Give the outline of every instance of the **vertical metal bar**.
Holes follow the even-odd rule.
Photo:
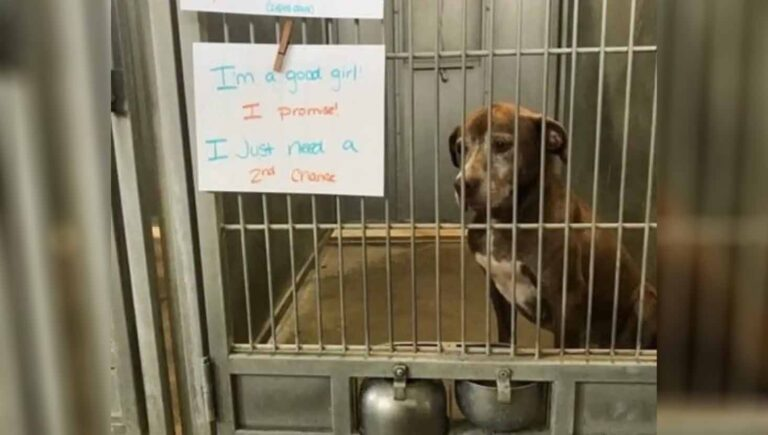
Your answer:
[[[324,350],[323,329],[323,321],[321,299],[322,286],[321,285],[321,278],[320,257],[318,243],[318,225],[317,212],[316,195],[311,195],[311,202],[312,227],[313,237],[313,250],[315,270],[315,299],[316,311],[317,333],[318,346],[321,352]],[[307,44],[307,18],[302,18],[301,26],[302,40],[302,44]]]
[[[646,207],[644,220],[643,247],[641,266],[641,275],[639,305],[636,342],[635,357],[639,359],[641,347],[642,327],[642,321],[644,310],[644,304],[645,288],[647,277],[648,250],[650,229],[651,205],[653,191],[654,171],[654,166],[656,142],[657,115],[658,93],[658,68],[656,68],[654,73],[653,96],[650,145],[645,205]]]
[[[289,247],[289,255],[291,275],[291,282],[290,286],[292,295],[294,323],[294,334],[296,349],[298,352],[301,348],[299,326],[299,317],[298,306],[299,302],[297,289],[295,260],[294,249],[294,227],[292,205],[292,199],[291,195],[286,195],[286,204],[288,225]]]
[[[244,217],[242,198],[242,194],[237,194],[238,216],[240,223],[240,232],[241,252],[242,262],[246,310],[246,318],[248,333],[249,346],[252,351],[254,348],[252,328],[252,320],[250,300],[250,288],[248,272],[247,252],[246,243],[246,231]],[[227,18],[228,14],[222,14],[223,33],[225,43],[230,43],[230,30]]]
[[[233,434],[235,426],[231,378],[227,361],[232,346],[230,323],[227,318],[230,313],[227,308],[226,293],[223,271],[221,233],[218,229],[221,221],[221,205],[218,197],[214,195],[206,195],[198,194],[196,199],[200,238],[201,258],[206,259],[202,263],[207,314],[207,327],[211,336],[210,345],[211,355],[215,362],[216,401],[217,405],[216,426],[217,433],[228,434]]]
[[[592,200],[593,212],[591,224],[588,290],[588,300],[586,330],[585,347],[585,353],[589,355],[591,335],[594,283],[595,244],[596,234],[596,223],[598,208],[598,186],[601,143],[602,115],[603,103],[606,38],[607,12],[607,0],[602,0],[601,26],[599,59],[598,82],[597,111],[594,167],[592,193]]]
[[[50,233],[44,230],[50,218],[45,193],[46,183],[52,181],[44,170],[41,155],[45,150],[31,119],[46,113],[41,110],[35,113],[30,105],[35,84],[27,78],[22,85],[21,75],[12,70],[0,80],[0,164],[5,182],[11,180],[17,193],[3,197],[3,230],[0,234],[0,240],[3,244],[0,283],[0,307],[2,326],[0,332],[3,345],[19,346],[4,351],[1,359],[3,375],[0,379],[3,397],[1,407],[3,426],[18,422],[17,432],[64,432],[71,421],[61,405],[65,396],[61,367],[55,359],[60,355],[61,329],[55,326],[59,320],[51,295],[61,288],[55,285],[51,262],[54,258],[49,252],[51,241],[45,239]],[[138,267],[144,290],[149,290],[152,280],[144,278],[147,267]],[[132,238],[139,247],[146,244],[143,237],[135,237],[141,233],[126,232],[126,239]],[[158,412],[160,434],[166,426],[168,412]],[[136,306],[137,317],[146,317],[152,311]],[[8,393],[17,394],[27,400],[5,401]],[[9,242],[17,244],[10,259],[6,250]],[[28,409],[32,403],[36,404],[35,414],[36,420],[32,420]],[[13,406],[10,423],[6,413],[5,403]],[[25,144],[17,151],[11,152],[11,142]],[[124,139],[114,135],[115,142],[122,142],[132,137],[128,133]],[[23,286],[23,293],[10,289],[14,284]],[[131,251],[127,246],[128,269],[131,268]],[[112,114],[112,129],[116,127],[116,114]],[[130,197],[138,197],[136,189],[131,189]],[[159,360],[149,359],[154,364],[160,365]],[[12,235],[7,232],[11,227],[15,230]],[[9,201],[10,208],[5,208],[5,201]],[[115,169],[120,173],[119,160]],[[159,407],[149,412],[162,411]],[[138,283],[132,282],[132,291]],[[157,381],[154,387],[163,387]],[[143,334],[138,330],[139,341]],[[22,42],[17,47],[26,47]]]
[[[393,310],[391,260],[391,226],[389,193],[388,191],[384,201],[384,209],[386,230],[385,241],[385,259],[387,303],[387,325],[389,348],[389,352],[394,352],[394,333]],[[400,134],[399,127],[400,125],[398,117],[399,97],[399,82],[398,78],[399,64],[398,60],[392,63],[394,69],[393,74],[394,101],[395,149],[398,147]],[[399,51],[400,39],[399,23],[400,17],[395,1],[392,1],[393,39],[393,44],[396,51]],[[386,24],[382,19],[382,25],[386,34]]]
[[[460,322],[461,350],[462,354],[466,354],[467,350],[466,335],[466,275],[465,271],[466,267],[465,249],[467,228],[466,227],[466,195],[464,165],[465,165],[466,133],[465,128],[467,116],[467,31],[468,12],[467,0],[462,0],[462,42],[461,59],[462,81],[462,116],[460,124],[461,141],[460,154],[460,168],[459,172],[460,182],[460,241],[461,245],[460,252]]]
[[[391,262],[391,237],[390,214],[390,207],[389,200],[387,197],[384,206],[386,228],[385,245],[386,290],[387,298],[387,333],[390,353],[395,351],[394,343],[394,323],[393,319],[394,313]]]
[[[205,411],[207,409],[202,389],[205,370],[199,362],[209,352],[204,347],[203,319],[200,295],[202,290],[196,262],[199,254],[193,234],[194,193],[188,190],[190,170],[189,162],[178,158],[191,143],[180,140],[163,140],[159,158],[160,178],[166,187],[161,197],[166,238],[169,249],[168,261],[175,265],[170,268],[180,304],[177,310],[180,314],[179,332],[181,337],[179,351],[185,356],[182,362],[186,376],[180,376],[181,391],[187,391],[182,408],[183,419],[191,422],[187,427],[188,433],[196,435],[210,434],[212,429]],[[172,81],[162,87],[168,90],[180,84],[191,92],[192,80],[180,81],[179,70],[165,66],[174,65],[184,70],[184,76],[191,66],[191,57],[187,56],[187,50],[191,50],[191,44],[185,41],[200,40],[197,14],[182,13],[178,8],[169,8],[165,5],[155,3],[152,7],[157,11],[155,18],[162,18],[166,24],[162,39],[164,47],[172,48],[176,37],[183,48],[179,50],[181,63],[169,56],[164,56],[155,67],[168,77],[173,77]],[[165,134],[172,138],[181,138],[185,129],[194,125],[194,117],[187,117],[187,123],[182,123],[185,106],[179,104],[179,92],[163,92],[164,97],[157,100],[158,111],[162,113]],[[194,110],[193,104],[187,104],[186,111]],[[192,33],[199,33],[195,39]],[[174,27],[174,17],[177,21]]]
[[[273,350],[277,350],[276,325],[274,307],[274,291],[272,270],[270,232],[269,227],[270,223],[269,214],[268,202],[266,193],[261,195],[264,227],[265,252],[268,292],[271,339]]]
[[[320,264],[321,260],[318,245],[318,230],[316,196],[312,194],[311,199],[311,208],[313,228],[313,250],[315,270],[315,299],[316,311],[317,335],[318,345],[321,352],[324,348],[323,333],[323,323],[321,299],[321,290],[322,292],[320,270],[321,272]]]
[[[385,201],[384,207],[386,228],[385,245],[386,251],[385,255],[386,281],[387,303],[387,311],[388,317],[387,326],[389,347],[390,352],[394,352],[394,333],[393,310],[393,295],[391,265],[391,238],[390,215],[390,209],[389,200],[388,197]]]
[[[491,349],[490,343],[491,329],[490,313],[492,262],[492,243],[493,235],[491,225],[491,165],[493,149],[493,138],[492,134],[493,122],[493,80],[494,56],[493,52],[494,40],[494,0],[490,0],[487,9],[486,14],[488,26],[488,49],[490,53],[488,58],[487,69],[486,95],[488,99],[487,104],[487,128],[485,146],[487,147],[486,156],[486,252],[487,258],[485,282],[486,288],[485,320],[486,334],[485,346],[486,354],[490,355]]]
[[[139,350],[132,339],[134,337],[135,323],[128,315],[126,298],[130,293],[130,280],[120,271],[123,264],[118,257],[118,239],[116,234],[125,230],[120,221],[113,217],[111,230],[110,257],[111,273],[112,279],[110,293],[111,298],[112,330],[111,340],[114,346],[114,372],[117,381],[116,385],[121,411],[121,420],[128,426],[132,426],[137,430],[148,430],[142,425],[147,412],[138,397],[139,380],[140,374],[132,356],[136,355]],[[0,321],[12,318],[12,313],[0,310]],[[3,323],[0,332],[12,330],[10,323]],[[0,267],[5,266],[6,261],[0,261]],[[18,373],[16,367],[13,367],[14,374]],[[4,370],[8,370],[8,365],[2,366]],[[6,241],[0,236],[1,243]],[[24,433],[24,429],[20,429],[20,433]],[[119,249],[125,249],[123,244]],[[1,302],[0,308],[4,308]],[[10,356],[11,352],[5,354]]]
[[[344,268],[343,239],[343,230],[341,221],[342,211],[340,197],[336,195],[335,202],[337,242],[339,291],[340,307],[341,340],[342,350],[343,353],[347,351],[346,313],[345,306]],[[333,44],[333,21],[329,19],[324,19],[323,33],[324,39],[327,44]]]
[[[615,356],[615,348],[618,311],[619,287],[619,281],[621,270],[621,252],[623,236],[624,209],[625,199],[626,178],[627,164],[627,155],[629,131],[629,122],[631,106],[631,93],[632,79],[634,38],[636,7],[636,0],[631,0],[630,11],[630,24],[629,29],[628,52],[625,91],[625,101],[623,125],[623,135],[619,195],[617,241],[617,247],[616,251],[614,284],[610,348],[611,356]]]
[[[360,203],[361,221],[363,225],[361,241],[362,241],[362,261],[363,263],[361,268],[362,274],[363,302],[364,308],[363,314],[364,320],[364,342],[366,355],[370,353],[370,329],[369,312],[368,289],[368,275],[367,266],[368,262],[367,253],[367,230],[365,226],[365,205],[364,200],[362,197]]]
[[[264,228],[265,250],[265,254],[268,290],[269,312],[269,317],[271,336],[271,341],[273,345],[273,350],[276,350],[277,346],[274,309],[274,302],[272,274],[271,259],[271,251],[269,227],[269,218],[268,203],[266,194],[261,194]],[[249,20],[249,42],[255,44],[255,26],[253,20]]]
[[[296,283],[296,274],[294,248],[294,226],[292,212],[292,199],[290,194],[286,196],[286,205],[288,224],[289,246],[289,255],[291,275],[291,284],[290,286],[292,295],[294,324],[294,334],[296,351],[300,351],[301,347],[300,344],[298,309],[298,303]],[[276,42],[280,37],[280,23],[279,18],[275,18],[275,26]]]
[[[361,269],[362,275],[363,298],[364,312],[363,310],[364,324],[364,342],[366,355],[370,354],[370,328],[368,290],[368,269],[367,246],[367,239],[366,212],[365,197],[360,197],[360,206],[362,235],[361,239],[362,245],[362,265]],[[361,40],[360,29],[360,19],[354,19],[355,33],[355,44],[360,44]]]
[[[434,176],[435,216],[435,287],[436,335],[437,349],[438,353],[442,353],[441,296],[440,265],[440,250],[441,246],[440,233],[440,209],[439,192],[440,182],[439,178],[440,174],[440,112],[440,84],[441,76],[439,51],[441,50],[441,45],[443,0],[437,0],[436,11],[435,52],[434,58],[435,68],[435,106],[434,161],[435,172]]]
[[[351,382],[349,378],[336,374],[331,379],[331,393],[333,429],[334,433],[339,434],[347,434],[352,432],[352,403],[350,387]]]
[[[542,118],[541,122],[539,182],[538,238],[537,263],[536,302],[536,324],[535,357],[540,358],[541,338],[541,292],[543,252],[544,214],[546,158],[546,141],[548,98],[549,57],[551,0],[546,0],[545,5],[544,42],[543,67],[543,85]]]
[[[523,0],[519,0],[518,4],[516,53],[515,105],[516,104],[514,125],[515,129],[514,141],[513,166],[513,182],[514,194],[513,198],[512,237],[512,254],[511,252],[512,263],[517,269],[517,248],[518,196],[519,187],[518,182],[519,134],[519,125],[520,115],[519,111],[521,96],[521,77],[522,73],[521,62],[521,58],[523,19]],[[512,297],[510,323],[510,352],[513,357],[516,353],[517,341],[516,335],[517,317],[517,304],[516,291],[512,291]],[[516,290],[517,282],[517,275],[516,270],[512,275],[512,288]]]
[[[341,218],[341,204],[338,196],[335,199],[335,205],[337,229],[337,253],[339,287],[340,309],[341,339],[342,351],[346,352],[347,348],[347,344],[345,300],[344,273],[344,265],[343,242]]]
[[[117,181],[120,189],[128,269],[130,276],[132,297],[136,319],[136,330],[141,369],[143,374],[142,380],[146,394],[147,416],[149,428],[153,433],[163,434],[172,432],[171,397],[167,387],[166,354],[163,342],[163,331],[161,311],[151,245],[151,239],[143,216],[146,212],[139,190],[140,183],[135,150],[127,118],[112,115],[112,121]],[[23,167],[33,174],[38,172],[24,163]],[[23,159],[29,159],[34,156],[26,156],[31,150],[19,155]],[[48,274],[41,273],[39,279],[44,280],[48,279]],[[30,221],[35,222],[36,213]]]
[[[572,144],[570,144],[567,149],[566,182],[566,192],[564,216],[564,221],[565,225],[564,232],[563,270],[562,289],[561,315],[560,336],[560,355],[565,356],[566,325],[567,321],[567,299],[569,264],[570,222],[571,217],[570,212],[571,201],[572,159]],[[571,50],[570,90],[569,103],[569,114],[568,127],[571,138],[574,138],[574,115],[577,66],[577,60],[579,5],[579,0],[574,0],[573,21],[572,27]]]
[[[414,25],[413,4],[415,0],[409,0],[408,25],[409,53],[408,52],[410,80],[410,111],[411,119],[409,123],[409,207],[410,229],[410,248],[411,252],[410,263],[411,296],[412,312],[412,348],[415,353],[418,349],[418,338],[417,299],[415,254],[415,204],[414,199],[415,195],[414,170],[415,148],[414,119],[415,121],[415,79],[414,56]]]
[[[226,435],[230,431],[234,434],[234,401],[231,397],[232,391],[232,386],[227,369],[222,362],[222,369],[218,374],[217,382],[222,385],[220,396],[216,398],[223,404],[223,415],[217,415],[218,422],[224,428],[216,428]],[[223,193],[216,196],[216,215],[212,222],[208,222],[208,226],[217,225],[223,221]],[[227,331],[227,342],[224,348],[219,348],[217,357],[222,361],[229,356],[229,348],[233,340],[233,334],[232,329]],[[204,252],[201,252],[201,258],[218,258],[221,254],[226,260],[226,254],[220,253],[219,239],[222,233],[219,231],[213,236],[216,240],[215,244],[211,243],[211,247],[217,249],[216,256],[206,256]],[[227,14],[223,14],[222,17],[224,32],[224,42],[229,43],[229,24],[227,21]],[[225,276],[221,276],[222,284],[220,290],[221,295],[215,295],[214,298],[221,298],[223,303],[226,304],[227,298],[224,294],[224,282]],[[222,314],[230,329],[232,326],[232,319],[226,318],[227,315],[232,316],[225,308]],[[205,216],[200,219],[200,225],[204,227],[206,226],[205,218],[209,216]],[[201,241],[201,250],[205,243]],[[221,264],[220,259],[215,264]]]
[[[322,352],[324,347],[323,342],[323,309],[321,303],[321,292],[322,288],[320,284],[320,251],[317,245],[317,207],[315,195],[312,195],[312,238],[315,260],[315,316],[317,319],[317,344]]]
[[[555,56],[557,75],[557,86],[556,106],[553,112],[556,119],[565,119],[567,115],[565,104],[568,92],[567,57],[565,54],[561,56]],[[557,3],[558,7],[557,42],[557,48],[563,48],[568,47],[568,32],[571,14],[570,9],[572,2],[559,0]]]
[[[241,258],[242,260],[243,276],[245,297],[247,325],[248,331],[248,340],[251,351],[254,349],[253,331],[250,296],[251,291],[250,286],[248,270],[247,250],[246,241],[246,232],[244,216],[242,194],[237,194],[238,214],[240,225]]]
[[[381,26],[381,43],[386,46],[387,42],[387,33],[386,16],[383,16],[380,22]],[[388,137],[389,127],[389,120],[387,116],[387,101],[385,97],[385,144]],[[390,351],[393,344],[392,339],[390,334],[391,330],[388,323],[388,341],[390,345]],[[387,214],[387,198],[385,192],[385,214]],[[390,283],[389,276],[387,276],[385,285],[389,287]],[[386,269],[385,273],[389,275],[389,265],[385,264]],[[386,75],[387,63],[385,59],[385,73]],[[389,235],[389,228],[387,228],[387,239]],[[388,292],[388,307],[390,295]],[[384,255],[388,257],[388,252]],[[385,249],[389,249],[388,245]]]
[[[226,13],[222,13],[222,17],[223,35],[225,44],[230,42],[229,27]]]
[[[203,350],[197,353],[185,348],[185,355],[194,369],[198,405],[193,412],[196,421],[191,434],[216,432],[223,434],[234,433],[235,429],[231,380],[227,360],[231,346],[229,322],[230,313],[227,309],[221,243],[222,238],[220,212],[220,195],[213,195],[209,193],[193,192],[190,204],[197,218],[197,234],[199,238],[199,257],[205,260],[201,262],[202,276],[201,282],[206,311],[205,322],[208,350],[213,361],[216,386],[214,394],[217,405],[217,422],[213,425],[208,421],[210,416],[203,391],[206,370],[201,363]],[[192,77],[191,44],[185,42],[201,40],[197,14],[183,13],[177,10],[178,28],[166,36],[166,44],[159,46],[161,54],[172,52],[174,32],[181,38],[181,52],[183,71],[186,77]],[[166,90],[176,89],[175,80],[177,73],[173,67],[175,60],[170,56],[153,56],[161,63],[154,65],[158,80]],[[173,139],[180,130],[170,125],[162,151],[168,153],[161,160],[179,165],[178,153],[171,144],[182,146],[184,141]],[[173,112],[179,108],[177,91],[163,93],[164,97],[156,100],[158,112],[171,117]],[[196,123],[194,106],[190,104],[186,108],[189,133],[194,131]],[[197,175],[196,147],[190,147],[192,175]],[[177,186],[185,186],[180,191],[186,191],[189,173],[180,170],[180,180]],[[187,95],[193,95],[193,85],[191,79],[183,82]],[[170,10],[167,5],[151,2],[160,14]],[[190,300],[197,302],[199,295],[194,288],[190,286]],[[195,336],[195,325],[183,328],[185,332]],[[172,203],[178,205],[181,201],[174,197]],[[116,2],[120,4],[135,4],[138,2]],[[194,250],[187,250],[188,254],[194,257]],[[171,76],[175,78],[170,82],[165,81]],[[174,231],[180,227],[174,225]],[[170,135],[170,130],[177,132]]]
[[[551,407],[552,411],[551,431],[552,435],[569,434],[573,433],[574,427],[574,417],[576,405],[576,383],[571,379],[560,379],[553,383],[552,400]]]

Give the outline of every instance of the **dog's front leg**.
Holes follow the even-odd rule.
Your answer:
[[[577,321],[569,318],[567,320],[565,330],[562,331],[562,320],[558,314],[554,323],[554,328],[553,332],[554,336],[554,344],[556,348],[560,348],[563,343],[561,339],[561,332],[565,332],[564,333],[564,349],[570,349],[580,348],[584,347],[584,336],[581,328],[577,325]]]
[[[491,284],[490,295],[496,315],[497,323],[498,341],[502,343],[509,343],[511,339],[511,305],[501,293],[492,281]]]

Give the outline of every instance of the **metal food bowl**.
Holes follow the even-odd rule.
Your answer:
[[[366,379],[361,386],[359,406],[360,426],[361,433],[365,435],[444,435],[448,432],[447,409],[447,399],[444,386],[441,381],[425,380],[408,380],[405,389],[405,396],[400,400],[396,400],[392,379]]]
[[[500,401],[497,387],[495,382],[485,381],[456,381],[456,398],[459,408],[467,419],[478,427],[495,432],[510,432],[529,428],[541,422],[542,410],[542,402],[545,397],[545,384],[536,382],[511,382],[508,401]]]
[[[452,426],[449,435],[488,435],[493,433],[485,429],[478,428],[469,421],[464,420],[459,422],[455,422]]]

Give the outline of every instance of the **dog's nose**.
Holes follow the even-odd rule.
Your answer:
[[[465,197],[467,198],[471,197],[475,195],[480,185],[480,181],[475,179],[464,179],[464,187]],[[458,196],[461,197],[461,191],[462,181],[459,177],[454,183],[455,190]]]

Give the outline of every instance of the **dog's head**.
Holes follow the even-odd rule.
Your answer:
[[[455,181],[456,195],[460,199],[463,184],[467,207],[477,210],[485,209],[489,191],[491,207],[496,208],[515,196],[514,179],[515,152],[517,155],[517,185],[519,191],[538,182],[540,171],[542,136],[544,134],[543,144],[547,153],[558,155],[565,163],[568,140],[564,127],[556,121],[522,107],[518,108],[512,104],[498,103],[492,106],[491,115],[491,134],[488,134],[488,109],[484,108],[477,111],[469,117],[462,132],[462,127],[456,127],[449,139],[450,152],[453,163],[460,171]],[[515,120],[519,111],[517,150],[515,146]],[[490,159],[490,172],[487,170]]]

